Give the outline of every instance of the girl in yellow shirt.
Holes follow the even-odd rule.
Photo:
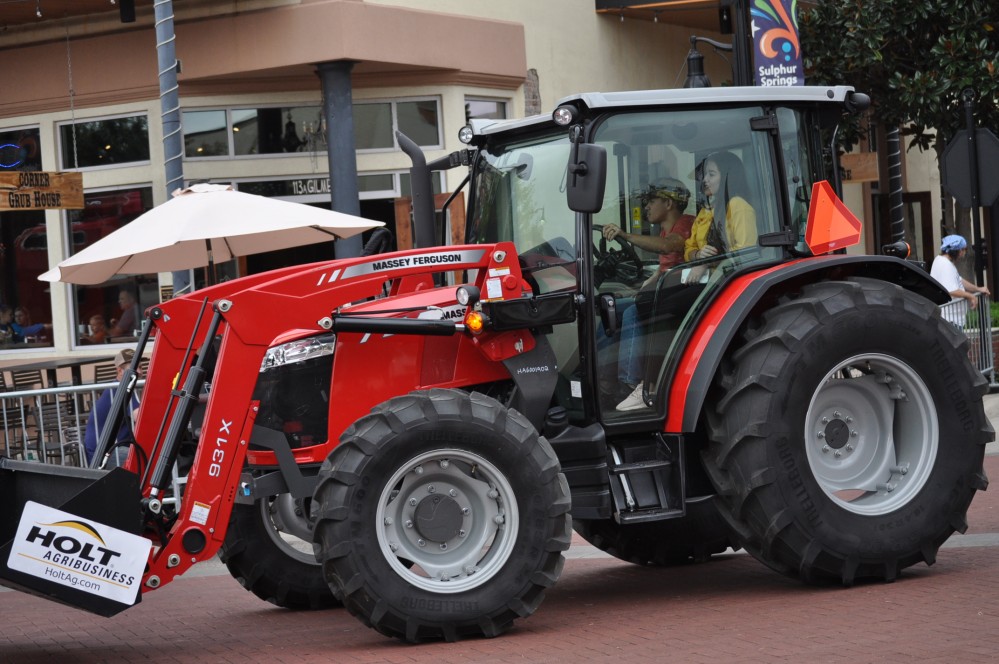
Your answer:
[[[710,204],[701,209],[692,225],[691,233],[685,244],[684,259],[690,261],[736,250],[757,244],[757,233],[755,212],[747,199],[750,194],[742,162],[731,152],[724,151],[711,154],[703,161],[703,190]],[[696,283],[703,276],[705,265],[694,267],[687,276],[686,283]]]

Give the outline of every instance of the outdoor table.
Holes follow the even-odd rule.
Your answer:
[[[41,370],[45,372],[47,387],[53,387],[57,386],[57,370],[63,368],[69,368],[71,372],[71,385],[82,385],[82,376],[81,367],[90,364],[108,363],[113,361],[114,356],[79,356],[81,357],[60,358],[10,365],[3,367],[3,371]]]

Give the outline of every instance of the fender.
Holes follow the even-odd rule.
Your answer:
[[[665,431],[677,433],[694,431],[708,390],[723,356],[738,331],[754,309],[767,293],[823,280],[839,280],[859,275],[891,282],[925,297],[939,306],[951,299],[944,288],[914,263],[887,256],[869,256],[829,255],[794,261],[736,277],[717,294],[696,326],[679,360],[670,387]]]

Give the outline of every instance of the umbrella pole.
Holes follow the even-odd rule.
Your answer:
[[[217,282],[217,277],[213,258],[213,254],[210,239],[205,239],[208,259],[208,264],[206,268],[206,282],[208,286],[214,286]]]

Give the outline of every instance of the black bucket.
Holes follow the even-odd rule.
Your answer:
[[[115,570],[117,551],[102,537],[123,537],[108,528],[127,533],[124,537],[139,536],[143,529],[138,476],[123,469],[95,470],[21,461],[0,457],[0,585],[5,586],[105,616],[112,616],[142,600],[137,579]],[[29,502],[68,513],[56,524],[39,522],[31,531],[32,540],[50,545],[44,562],[40,556],[11,552],[24,543],[16,540],[23,513]],[[9,567],[29,558],[45,568],[50,577],[63,579],[57,583],[43,574],[31,574]],[[91,590],[83,590],[70,586],[69,582]],[[32,504],[31,511],[40,509]],[[69,535],[57,536],[61,531]]]

